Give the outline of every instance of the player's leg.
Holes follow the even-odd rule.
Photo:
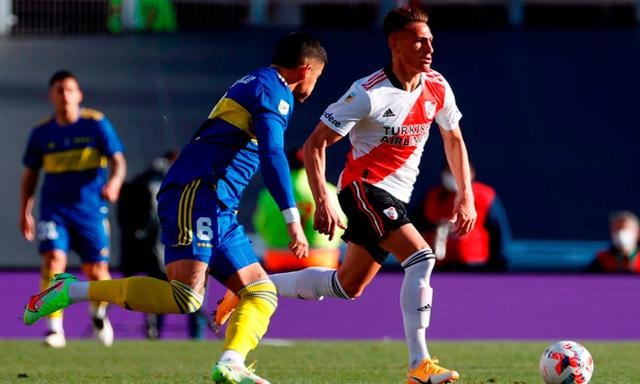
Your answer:
[[[189,285],[177,280],[173,280],[169,282],[149,277],[136,276],[128,278],[99,281],[78,281],[72,274],[57,274],[48,288],[32,296],[25,310],[24,317],[25,324],[31,325],[41,318],[76,303],[91,301],[101,301],[117,305],[125,309],[142,312],[159,314],[168,313],[182,314],[195,312],[201,307],[203,299],[203,290],[198,291]],[[199,261],[187,260],[190,265],[186,266],[197,274],[199,270],[206,271],[207,264]]]
[[[49,210],[45,207],[41,207],[40,216],[40,220],[37,225],[37,236],[39,243],[39,251],[42,257],[40,290],[43,290],[47,288],[56,274],[65,272],[67,262],[67,256],[69,249],[69,234],[63,219],[54,212]],[[66,340],[63,325],[63,311],[55,311],[46,317],[47,331],[45,338],[45,345],[56,348],[60,348],[66,346]]]
[[[56,274],[65,272],[67,261],[67,255],[63,250],[57,249],[53,249],[42,254],[41,278],[40,289],[43,290],[47,288]],[[60,310],[52,313],[46,318],[47,332],[45,336],[45,345],[55,348],[61,348],[66,346],[66,341],[63,323],[63,311]]]
[[[311,267],[299,271],[270,275],[270,277],[276,286],[280,296],[313,300],[319,300],[325,297],[332,297],[346,299],[358,298],[380,269],[381,265],[374,261],[365,247],[349,242],[347,248],[343,262],[337,270],[323,267]]]
[[[230,319],[226,332],[223,352],[219,360],[214,366],[212,372],[212,379],[218,383],[269,383],[244,365],[247,354],[257,346],[260,340],[267,330],[271,317],[277,306],[277,297],[275,287],[259,263],[250,243],[242,227],[237,224],[235,214],[224,210],[219,217],[219,226],[222,242],[217,248],[210,264],[211,269],[210,273],[238,297],[237,307]]]
[[[113,329],[107,314],[108,302],[91,302],[89,308],[92,326],[94,333],[99,342],[105,346],[110,346],[113,344],[114,334]],[[102,262],[83,263],[82,268],[84,275],[91,281],[97,281],[110,280],[111,276],[109,272],[107,261],[100,261]]]
[[[68,218],[74,224],[70,231],[72,248],[79,254],[82,260],[82,271],[89,281],[103,281],[111,279],[108,264],[110,254],[109,231],[109,222],[105,211],[97,212],[89,218]],[[112,346],[114,337],[113,329],[107,314],[108,303],[103,301],[94,301],[89,304],[89,313],[93,331],[98,341],[105,346]]]
[[[429,325],[432,306],[433,291],[430,284],[430,278],[435,262],[435,257],[429,246],[413,225],[409,223],[389,232],[379,245],[390,251],[400,262],[404,270],[404,276],[401,291],[401,308],[405,333],[410,359],[408,379],[408,383],[422,383],[429,382],[435,384],[457,381],[459,373],[438,366],[436,361],[432,360],[429,354],[426,341],[426,329]]]

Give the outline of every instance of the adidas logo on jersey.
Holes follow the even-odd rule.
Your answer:
[[[396,116],[393,111],[390,108],[388,109],[383,113],[382,117],[394,117]]]

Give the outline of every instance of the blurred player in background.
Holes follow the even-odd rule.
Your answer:
[[[238,224],[236,215],[242,193],[256,171],[260,168],[267,187],[278,204],[287,224],[290,238],[289,249],[299,258],[308,254],[308,243],[300,222],[300,215],[294,200],[284,146],[284,132],[293,111],[294,101],[302,102],[310,96],[327,60],[326,52],[317,39],[305,33],[291,33],[281,39],[277,46],[270,66],[259,68],[235,82],[218,102],[209,116],[169,170],[158,193],[158,210],[161,223],[167,276],[170,282],[149,277],[133,277],[105,282],[80,282],[68,274],[59,275],[48,289],[33,296],[29,302],[24,315],[25,324],[32,324],[43,316],[77,302],[89,300],[109,301],[128,309],[151,313],[193,313],[201,307],[209,267],[214,277],[241,298],[227,329],[223,353],[212,369],[211,377],[217,383],[269,383],[245,366],[246,354],[255,348],[266,331],[277,304],[276,289],[259,263],[242,226]]]
[[[301,213],[301,222],[309,243],[309,255],[305,258],[296,258],[287,248],[289,239],[283,219],[278,214],[280,209],[266,188],[260,191],[252,222],[256,233],[263,239],[265,246],[262,263],[266,270],[271,273],[291,271],[313,266],[319,266],[337,268],[339,263],[340,249],[340,240],[338,236],[331,240],[314,230],[313,223],[315,204],[304,167],[303,158],[303,152],[301,148],[296,148],[288,151],[288,160],[291,172],[293,192],[297,206]],[[334,196],[337,188],[327,182],[327,187]]]
[[[593,262],[588,269],[593,272],[628,273],[640,273],[640,263],[638,260],[638,243],[640,235],[640,223],[638,217],[630,211],[616,211],[611,214],[609,218],[610,236],[611,243],[610,247],[597,253]]]
[[[392,56],[390,64],[368,76],[356,81],[340,99],[326,109],[314,131],[304,145],[305,165],[316,204],[315,227],[319,232],[333,237],[337,229],[344,227],[325,180],[326,148],[348,135],[352,146],[340,178],[338,200],[349,221],[343,239],[348,243],[344,262],[338,269],[312,268],[271,276],[279,294],[288,298],[319,299],[326,296],[351,300],[358,297],[378,272],[390,252],[398,259],[405,270],[401,292],[401,306],[410,362],[408,376],[408,383],[427,383],[436,384],[455,381],[460,377],[457,372],[440,367],[428,352],[425,337],[432,307],[432,293],[430,277],[435,261],[432,250],[407,217],[406,209],[417,175],[421,156],[432,122],[436,122],[440,129],[447,158],[459,191],[451,218],[456,233],[462,237],[473,228],[476,218],[467,151],[459,125],[460,115],[452,90],[442,75],[431,69],[433,37],[427,23],[427,13],[412,7],[393,10],[384,18],[384,29]],[[216,311],[216,323],[222,323],[233,308],[233,299],[226,295]]]
[[[49,98],[54,107],[54,114],[34,128],[29,139],[23,161],[25,167],[21,182],[21,204],[19,226],[25,238],[30,241],[37,237],[42,258],[41,277],[41,288],[47,288],[55,274],[66,272],[68,250],[73,249],[82,258],[82,270],[90,281],[111,279],[108,268],[109,245],[108,204],[117,200],[126,172],[126,164],[121,143],[108,119],[101,112],[80,107],[83,95],[76,77],[70,71],[58,71],[49,80]],[[102,345],[109,346],[113,343],[113,331],[106,313],[107,303],[96,300],[89,306],[94,332]],[[48,331],[44,341],[47,345],[58,348],[66,346],[61,310],[47,316]],[[32,211],[35,201],[35,191],[40,171],[44,172],[45,177],[40,193],[39,221],[36,226]],[[108,174],[108,165],[112,171]]]

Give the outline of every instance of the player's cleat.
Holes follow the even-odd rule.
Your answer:
[[[53,331],[49,331],[45,336],[44,343],[44,345],[53,348],[64,348],[66,345],[66,339],[64,334],[62,333]]]
[[[256,375],[253,368],[254,363],[247,367],[231,363],[217,362],[212,369],[211,378],[214,383],[221,384],[270,384],[268,381]]]
[[[408,372],[408,384],[434,384],[451,383],[457,381],[460,376],[458,372],[446,369],[437,365],[438,361],[437,359],[425,359],[414,369]]]
[[[59,310],[63,309],[70,305],[71,301],[68,294],[68,289],[70,284],[77,281],[74,275],[63,273],[61,274],[56,274],[47,288],[36,294],[31,297],[25,309],[23,320],[26,325],[31,325],[41,318]]]
[[[236,308],[239,302],[239,298],[231,290],[227,290],[223,298],[217,302],[218,305],[214,313],[214,320],[213,327],[217,330],[224,325],[231,315]]]
[[[109,347],[113,344],[114,338],[114,334],[113,329],[108,317],[101,318],[96,317],[92,318],[92,326],[94,334],[100,343],[105,346]]]

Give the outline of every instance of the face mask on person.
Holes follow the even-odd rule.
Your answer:
[[[449,172],[443,172],[441,175],[441,182],[444,188],[449,191],[452,192],[457,192],[458,188],[454,176]]]
[[[611,239],[614,246],[619,249],[628,250],[634,249],[637,245],[637,241],[638,241],[636,232],[631,229],[622,229],[618,231],[611,234]]]

